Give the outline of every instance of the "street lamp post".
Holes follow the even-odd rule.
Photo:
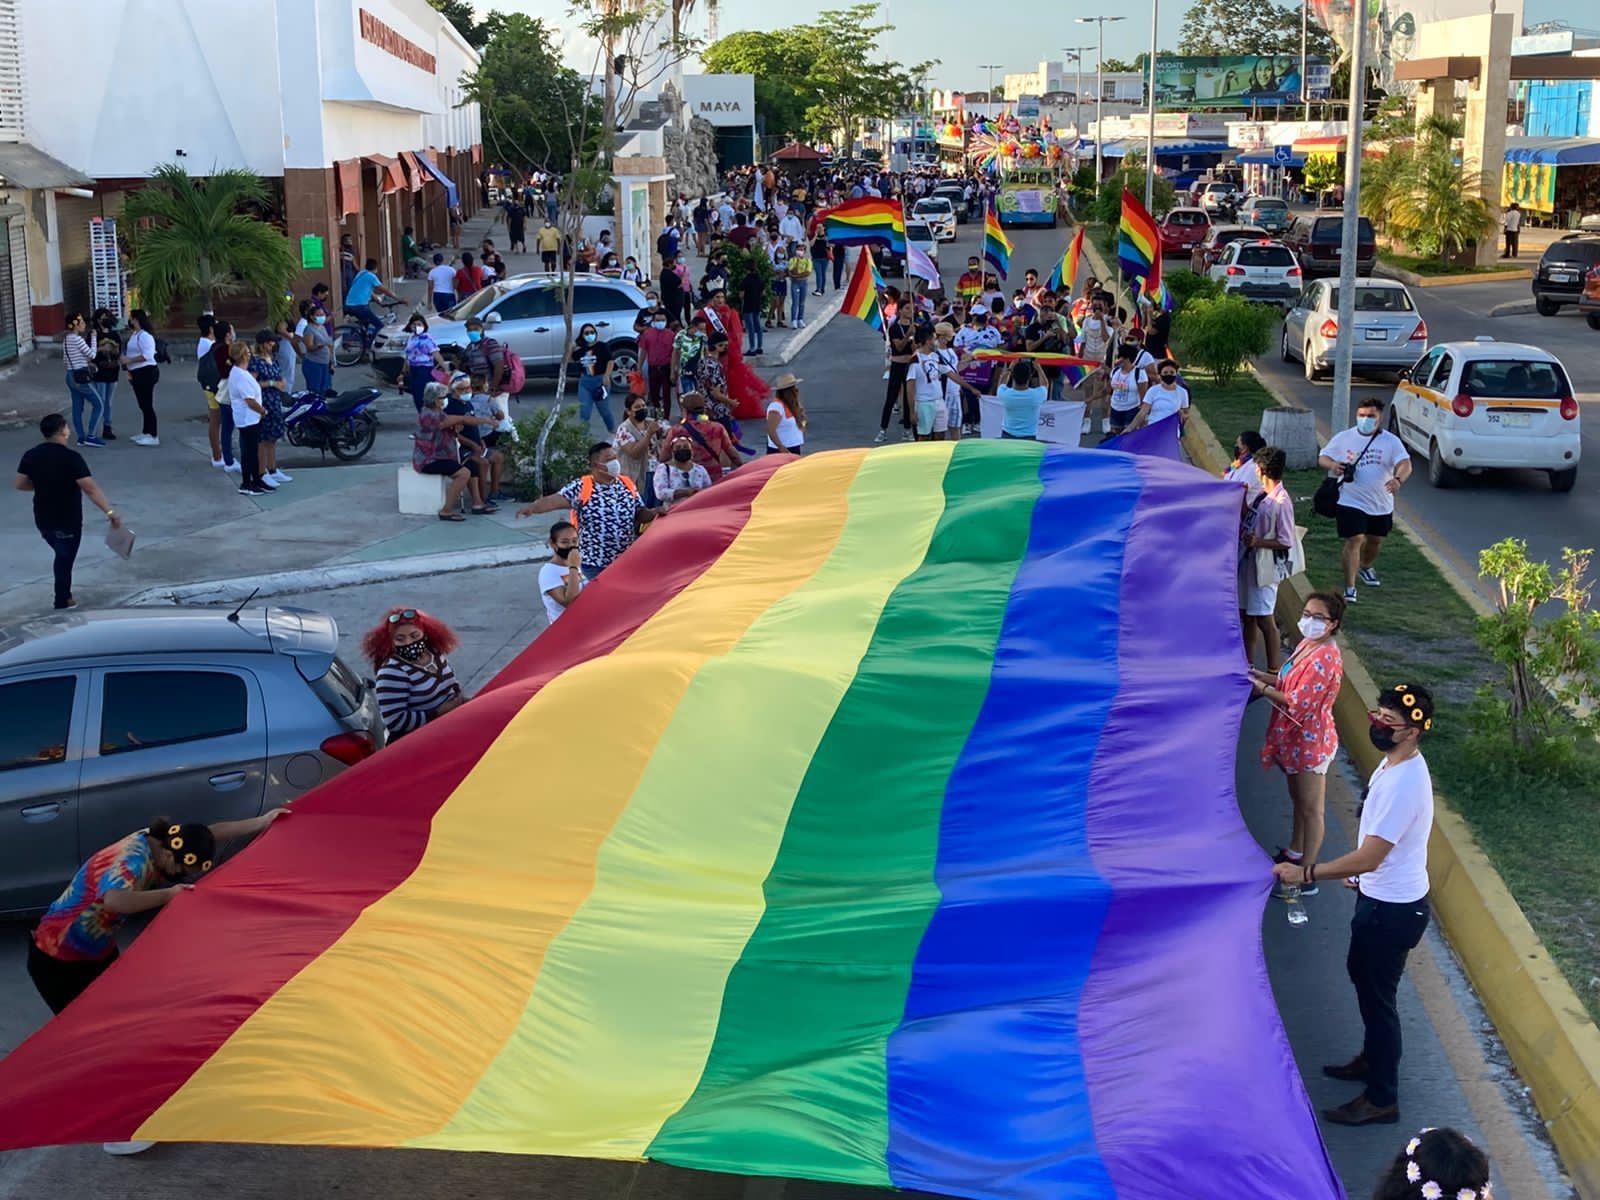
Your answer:
[[[987,101],[992,106],[994,102],[993,91],[994,71],[1004,69],[1004,64],[979,64],[979,69],[987,70],[989,74],[988,81]]]
[[[1094,47],[1090,46],[1065,47],[1062,52],[1076,62],[1076,72],[1077,76],[1074,105],[1074,124],[1077,138],[1081,140],[1083,133],[1081,119],[1081,93],[1083,78],[1083,66],[1082,62],[1083,54]]]
[[[1362,9],[1358,5],[1350,58],[1350,92],[1339,272],[1338,276],[1337,333],[1331,419],[1334,432],[1350,425],[1355,318],[1354,299],[1359,239],[1359,193],[1365,100],[1365,76],[1368,50],[1369,24]]]
[[[1095,23],[1098,27],[1097,62],[1096,132],[1095,145],[1095,185],[1098,192],[1103,172],[1103,105],[1104,95],[1103,76],[1104,72],[1103,61],[1104,23],[1109,22],[1118,22],[1127,18],[1119,16],[1076,17],[1077,23]]]

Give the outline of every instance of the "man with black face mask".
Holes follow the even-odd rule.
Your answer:
[[[1385,757],[1369,780],[1362,809],[1356,849],[1325,864],[1286,862],[1274,867],[1276,876],[1286,884],[1306,884],[1325,878],[1355,877],[1358,890],[1346,967],[1355,990],[1366,1033],[1362,1051],[1348,1063],[1323,1067],[1325,1076],[1365,1084],[1364,1091],[1346,1104],[1323,1112],[1329,1122],[1346,1125],[1398,1123],[1398,1068],[1402,1046],[1396,994],[1408,954],[1420,942],[1430,917],[1427,847],[1433,822],[1434,802],[1430,772],[1420,752],[1420,739],[1431,730],[1434,707],[1430,692],[1422,687],[1402,683],[1380,693],[1378,711],[1370,714],[1369,738]]]

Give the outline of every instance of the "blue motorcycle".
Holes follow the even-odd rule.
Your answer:
[[[375,388],[368,387],[324,394],[313,391],[300,392],[293,396],[285,416],[285,435],[292,445],[331,453],[340,461],[354,461],[365,455],[374,445],[378,424],[375,414],[367,410],[380,398],[381,392]]]

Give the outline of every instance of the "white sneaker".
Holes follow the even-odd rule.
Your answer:
[[[240,463],[236,461],[234,463],[226,465],[224,468],[225,473],[242,474],[242,467]]]
[[[278,483],[284,483],[291,482],[293,477],[281,470],[275,470],[270,473],[270,477]]]
[[[873,439],[873,444],[882,444],[886,441],[887,435],[885,430],[880,429],[875,435]]]
[[[224,469],[226,466],[225,462],[220,458],[215,458],[210,462],[214,469]]]
[[[1087,419],[1083,419],[1080,431],[1081,435],[1089,435],[1091,432],[1091,422]]]
[[[102,1144],[102,1150],[109,1155],[120,1156],[130,1156],[145,1152],[157,1144],[153,1141],[126,1141],[122,1142],[107,1142]]]
[[[147,435],[140,434],[133,437],[130,440],[133,444],[141,446],[150,446],[159,445],[159,439],[151,437]]]
[[[275,491],[279,485],[269,476],[264,476],[261,480],[261,486],[268,491]]]

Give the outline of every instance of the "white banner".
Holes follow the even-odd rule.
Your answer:
[[[1037,433],[1038,441],[1078,446],[1086,405],[1078,401],[1056,402],[1047,400],[1041,407]],[[983,438],[1000,438],[1003,426],[1004,410],[1002,402],[995,396],[983,396],[980,402],[980,431]]]

